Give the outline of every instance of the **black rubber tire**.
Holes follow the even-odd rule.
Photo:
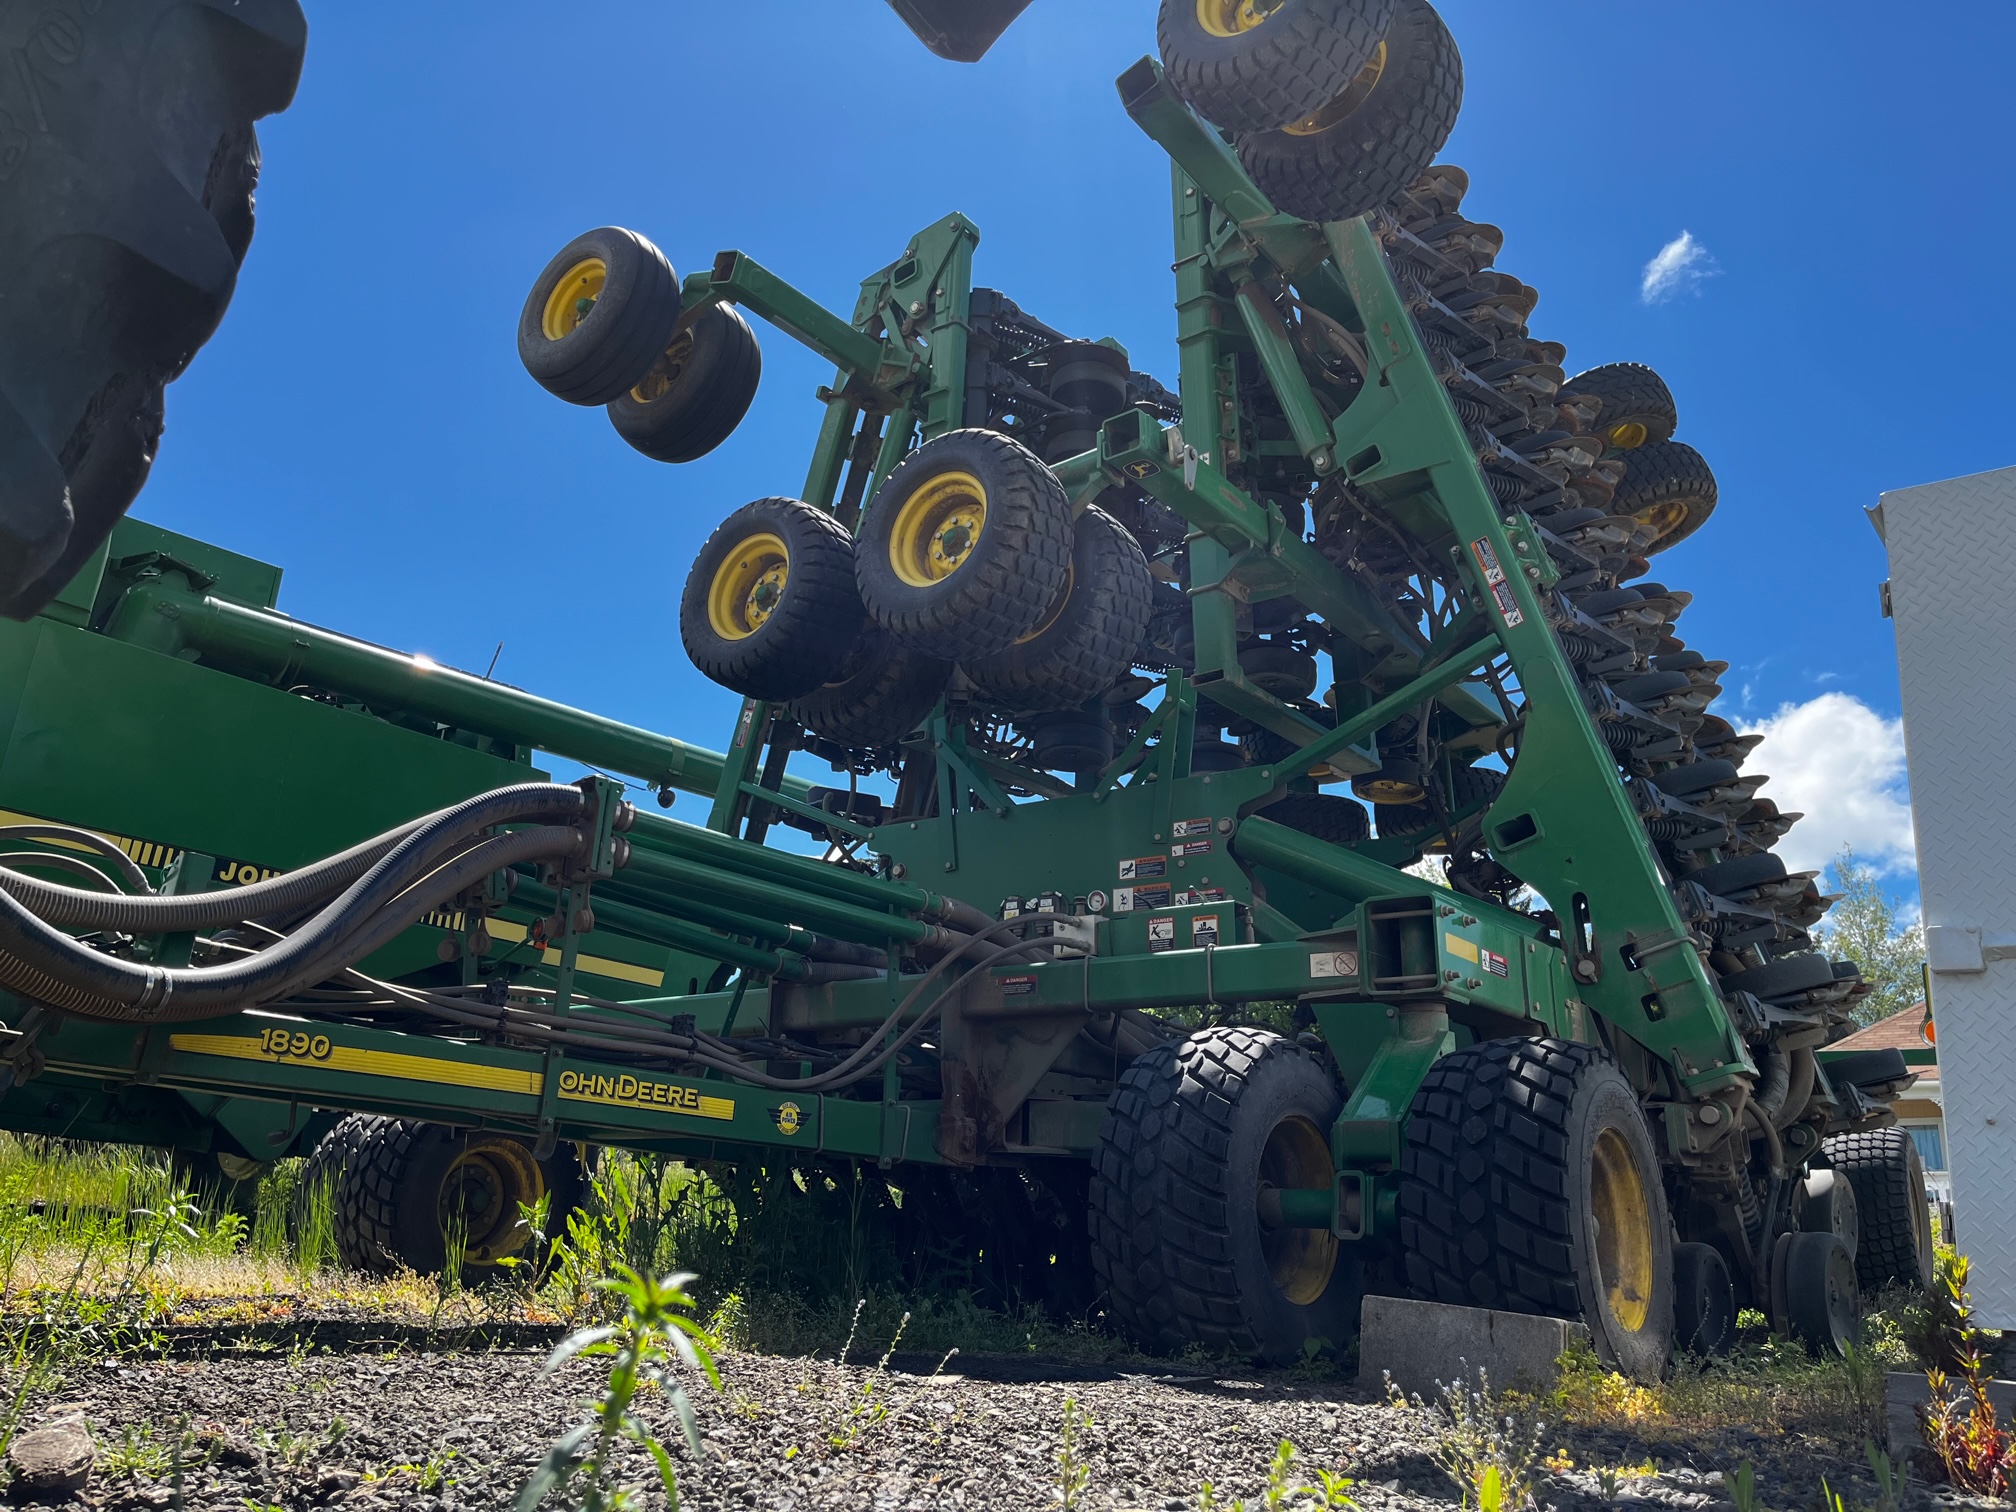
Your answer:
[[[440,1274],[448,1260],[448,1244],[444,1224],[450,1201],[448,1180],[459,1159],[493,1162],[519,1176],[523,1184],[504,1191],[505,1205],[489,1213],[471,1212],[462,1274],[473,1279],[500,1271],[499,1258],[523,1255],[531,1239],[519,1220],[517,1202],[534,1202],[542,1192],[549,1196],[548,1232],[558,1232],[568,1211],[582,1199],[583,1178],[573,1145],[562,1145],[544,1162],[535,1161],[525,1141],[496,1132],[459,1130],[415,1120],[351,1114],[324,1141],[337,1146],[334,1219],[339,1256],[347,1269],[386,1274],[404,1268],[422,1275]]]
[[[1895,1126],[1838,1134],[1824,1141],[1823,1149],[1834,1170],[1846,1173],[1855,1191],[1859,1230],[1854,1261],[1862,1290],[1872,1294],[1891,1283],[1929,1290],[1934,1276],[1934,1251],[1922,1160],[1915,1143],[1906,1130]]]
[[[1281,211],[1312,221],[1340,221],[1374,210],[1394,199],[1429,167],[1455,125],[1463,95],[1462,59],[1446,27],[1427,0],[1399,0],[1385,39],[1385,69],[1362,102],[1337,122],[1308,135],[1272,129],[1238,136],[1237,154],[1258,187]]]
[[[1290,793],[1272,801],[1257,811],[1257,816],[1276,822],[1317,839],[1340,844],[1349,844],[1369,839],[1371,831],[1370,819],[1364,806],[1341,795],[1317,793]]]
[[[1400,1240],[1408,1285],[1430,1300],[1585,1320],[1599,1355],[1616,1369],[1640,1379],[1657,1379],[1667,1362],[1674,1320],[1672,1238],[1658,1157],[1636,1093],[1607,1051],[1593,1045],[1550,1039],[1492,1041],[1457,1051],[1434,1063],[1417,1092],[1405,1127],[1400,1190]],[[1594,1155],[1601,1137],[1611,1132],[1628,1156],[1644,1197],[1651,1290],[1642,1322],[1634,1329],[1608,1306],[1592,1199]]]
[[[298,1244],[307,1224],[312,1203],[318,1201],[318,1189],[326,1190],[338,1261],[352,1269],[358,1268],[346,1258],[342,1251],[341,1189],[347,1173],[365,1147],[374,1124],[372,1116],[352,1114],[341,1119],[311,1150],[298,1177],[289,1218],[290,1237]]]
[[[1832,965],[1824,955],[1809,952],[1785,957],[1722,977],[1720,985],[1725,993],[1747,992],[1763,1000],[1783,998],[1831,984],[1835,979]]]
[[[1777,1257],[1785,1270],[1782,1288],[1788,1331],[1816,1355],[1840,1354],[1861,1343],[1861,1298],[1855,1262],[1838,1235],[1826,1232],[1792,1232]]]
[[[1734,763],[1720,759],[1687,762],[1656,774],[1650,779],[1655,787],[1671,796],[1683,799],[1738,782],[1741,774]],[[1683,674],[1671,673],[1662,675],[1677,676]]]
[[[1697,1357],[1724,1356],[1733,1349],[1737,1335],[1737,1308],[1732,1280],[1723,1255],[1710,1244],[1686,1243],[1675,1245],[1673,1255],[1675,1309],[1674,1348]]]
[[[693,461],[715,449],[734,432],[751,407],[761,380],[761,352],[755,335],[744,316],[732,306],[716,304],[706,309],[677,335],[641,382],[608,404],[607,413],[617,433],[634,449],[655,460],[675,464]]]
[[[1102,510],[1088,506],[1075,525],[1071,563],[1063,589],[1039,626],[1002,652],[964,662],[964,670],[976,687],[992,701],[1016,713],[1071,709],[1107,691],[1128,674],[1134,654],[1146,632],[1153,604],[1153,580],[1141,548],[1130,532]]]
[[[74,523],[67,543],[52,565],[17,593],[18,604],[45,603],[63,589],[97,551],[145,483],[157,451],[164,424],[164,397],[161,385],[145,385],[122,374],[93,409],[88,447],[69,470],[70,503]]]
[[[520,360],[531,377],[556,398],[585,407],[610,404],[642,381],[668,347],[683,303],[677,275],[662,252],[642,234],[619,227],[600,227],[574,238],[553,257],[535,280],[521,310],[517,338]],[[547,323],[549,302],[569,303],[563,282],[582,288],[569,274],[590,261],[601,263],[605,279],[588,312],[576,316],[572,309],[559,309],[554,326]]]
[[[882,750],[894,746],[928,716],[950,678],[953,664],[930,658],[899,643],[870,621],[862,630],[853,651],[832,681],[785,705],[787,713],[815,735],[850,748]]]
[[[1053,473],[1025,446],[993,431],[971,429],[949,432],[912,452],[880,487],[864,512],[854,564],[860,597],[870,616],[899,640],[928,655],[957,661],[983,658],[1005,650],[1037,626],[1063,590],[1070,571],[1074,537],[1069,501]],[[900,576],[893,558],[893,538],[906,503],[941,476],[961,472],[978,480],[987,497],[984,521],[955,567],[941,579],[917,583]]]
[[[1306,1301],[1296,1301],[1277,1283],[1256,1207],[1265,1151],[1277,1127],[1297,1141],[1313,1128],[1323,1167],[1328,1168],[1327,1132],[1343,1103],[1331,1077],[1308,1052],[1271,1031],[1244,1026],[1204,1029],[1140,1057],[1123,1073],[1102,1126],[1089,1193],[1092,1262],[1116,1322],[1142,1349],[1165,1354],[1196,1345],[1278,1362],[1300,1358],[1308,1341],[1327,1340],[1341,1348],[1354,1333],[1361,1287],[1349,1248],[1314,1230],[1276,1232],[1308,1236]]]
[[[1853,1182],[1845,1173],[1830,1169],[1811,1170],[1795,1200],[1798,1226],[1807,1231],[1832,1233],[1842,1240],[1852,1257],[1858,1252],[1860,1241],[1860,1218]]]
[[[691,661],[709,679],[747,697],[781,701],[807,696],[838,677],[864,628],[865,618],[855,586],[853,541],[834,517],[800,500],[768,497],[741,507],[711,534],[689,572],[680,604],[680,636]],[[739,635],[724,632],[710,599],[718,576],[735,571],[741,549],[763,535],[783,542],[786,573],[779,597],[766,616]],[[748,596],[726,608],[725,629],[743,623],[734,617],[748,610]]]
[[[1836,1086],[1847,1085],[1870,1087],[1903,1080],[1913,1074],[1899,1048],[1878,1048],[1844,1053],[1828,1060],[1825,1069],[1830,1083]]]
[[[1788,871],[1782,858],[1767,850],[1708,866],[1686,874],[1681,880],[1697,883],[1712,893],[1728,897],[1786,878]]]
[[[1315,657],[1290,645],[1256,641],[1240,649],[1238,656],[1239,669],[1249,682],[1285,702],[1296,703],[1309,698],[1314,691],[1319,675]]]
[[[1653,369],[1640,363],[1620,362],[1589,369],[1568,380],[1559,391],[1563,398],[1587,394],[1603,401],[1597,420],[1598,432],[1612,449],[1623,451],[1670,440],[1678,426],[1677,406],[1667,384]]]
[[[114,498],[101,472],[86,518],[66,498],[86,457],[123,449],[136,412],[157,407],[159,386],[184,371],[226,312],[251,234],[250,191],[258,157],[251,122],[291,103],[306,50],[307,24],[295,0],[126,0],[116,6],[0,6],[0,53],[11,59],[0,94],[0,380],[0,614],[25,620],[46,606],[124,513],[133,493]],[[111,469],[136,492],[146,468]]]
[[[1455,768],[1451,774],[1451,813],[1459,812],[1472,804],[1493,802],[1502,790],[1506,779],[1505,774],[1496,769],[1467,766]],[[1435,831],[1439,822],[1433,807],[1424,804],[1380,804],[1375,806],[1379,836],[1385,838],[1412,835]]]
[[[1699,452],[1682,442],[1649,442],[1631,451],[1626,459],[1626,474],[1610,505],[1616,515],[1640,516],[1655,511],[1682,511],[1677,517],[1644,551],[1648,556],[1665,550],[1696,532],[1715,510],[1718,494],[1715,476]]]
[[[1214,125],[1230,131],[1266,131],[1310,116],[1347,90],[1374,55],[1392,20],[1396,0],[1282,0],[1256,28],[1228,37],[1216,36],[1202,21],[1199,0],[1162,0],[1157,29],[1158,46],[1165,74],[1175,92]]]

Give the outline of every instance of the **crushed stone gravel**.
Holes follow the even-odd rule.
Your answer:
[[[1259,1495],[1279,1441],[1293,1441],[1304,1463],[1356,1477],[1352,1495],[1367,1512],[1452,1506],[1459,1498],[1434,1461],[1434,1416],[1383,1402],[1374,1388],[1295,1375],[1176,1367],[1142,1372],[1025,1357],[953,1357],[943,1368],[899,1356],[889,1369],[732,1352],[721,1357],[722,1391],[692,1384],[705,1461],[695,1462],[662,1399],[643,1408],[672,1449],[684,1509],[1033,1509],[1059,1506],[1057,1457],[1067,1397],[1092,1416],[1078,1442],[1091,1477],[1079,1505],[1089,1508],[1192,1509],[1206,1480],[1224,1504]],[[73,1505],[118,1512],[171,1508],[178,1493],[169,1451],[187,1432],[196,1446],[180,1474],[181,1506],[201,1512],[330,1508],[350,1512],[508,1508],[550,1444],[581,1418],[599,1383],[589,1362],[575,1361],[542,1376],[543,1350],[542,1351],[216,1354],[200,1359],[110,1359],[71,1373],[40,1407],[81,1403],[98,1444],[98,1470]],[[1741,1434],[1690,1450],[1609,1432],[1549,1432],[1580,1467],[1659,1464],[1659,1475],[1632,1479],[1616,1502],[1604,1499],[1591,1470],[1558,1472],[1539,1485],[1539,1501],[1568,1511],[1621,1504],[1646,1511],[1730,1506],[1719,1471],[1750,1458],[1765,1508],[1817,1507],[1822,1474],[1851,1505],[1876,1501],[1869,1471],[1799,1443]],[[642,1506],[665,1505],[646,1455],[635,1449],[623,1458],[625,1480],[643,1486]]]

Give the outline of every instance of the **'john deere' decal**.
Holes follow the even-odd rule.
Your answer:
[[[561,1071],[557,1094],[564,1099],[619,1106],[662,1108],[672,1112],[725,1121],[734,1118],[734,1102],[731,1098],[702,1095],[697,1088],[676,1083],[661,1082],[626,1074],[605,1074],[568,1069]]]

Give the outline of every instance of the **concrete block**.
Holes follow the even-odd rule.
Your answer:
[[[1885,1409],[1888,1450],[1894,1459],[1924,1448],[1915,1410],[1930,1403],[1930,1390],[1923,1372],[1887,1372],[1886,1376]],[[2016,1418],[2016,1380],[1990,1380],[1988,1388],[1989,1398],[2003,1424]],[[1948,1377],[1949,1396],[1964,1397],[1965,1387],[1956,1378]]]
[[[1438,1383],[1474,1378],[1480,1369],[1487,1372],[1492,1389],[1550,1390],[1556,1382],[1556,1359],[1574,1344],[1590,1339],[1585,1325],[1563,1319],[1382,1296],[1367,1296],[1362,1305],[1358,1380],[1376,1387],[1386,1372],[1403,1392],[1434,1400]]]

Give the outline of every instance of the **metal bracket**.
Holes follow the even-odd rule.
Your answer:
[[[2016,934],[1988,932],[1973,926],[1931,925],[1925,931],[1927,963],[1931,972],[1945,974],[1972,974],[1985,972],[1988,961],[2016,959]]]

